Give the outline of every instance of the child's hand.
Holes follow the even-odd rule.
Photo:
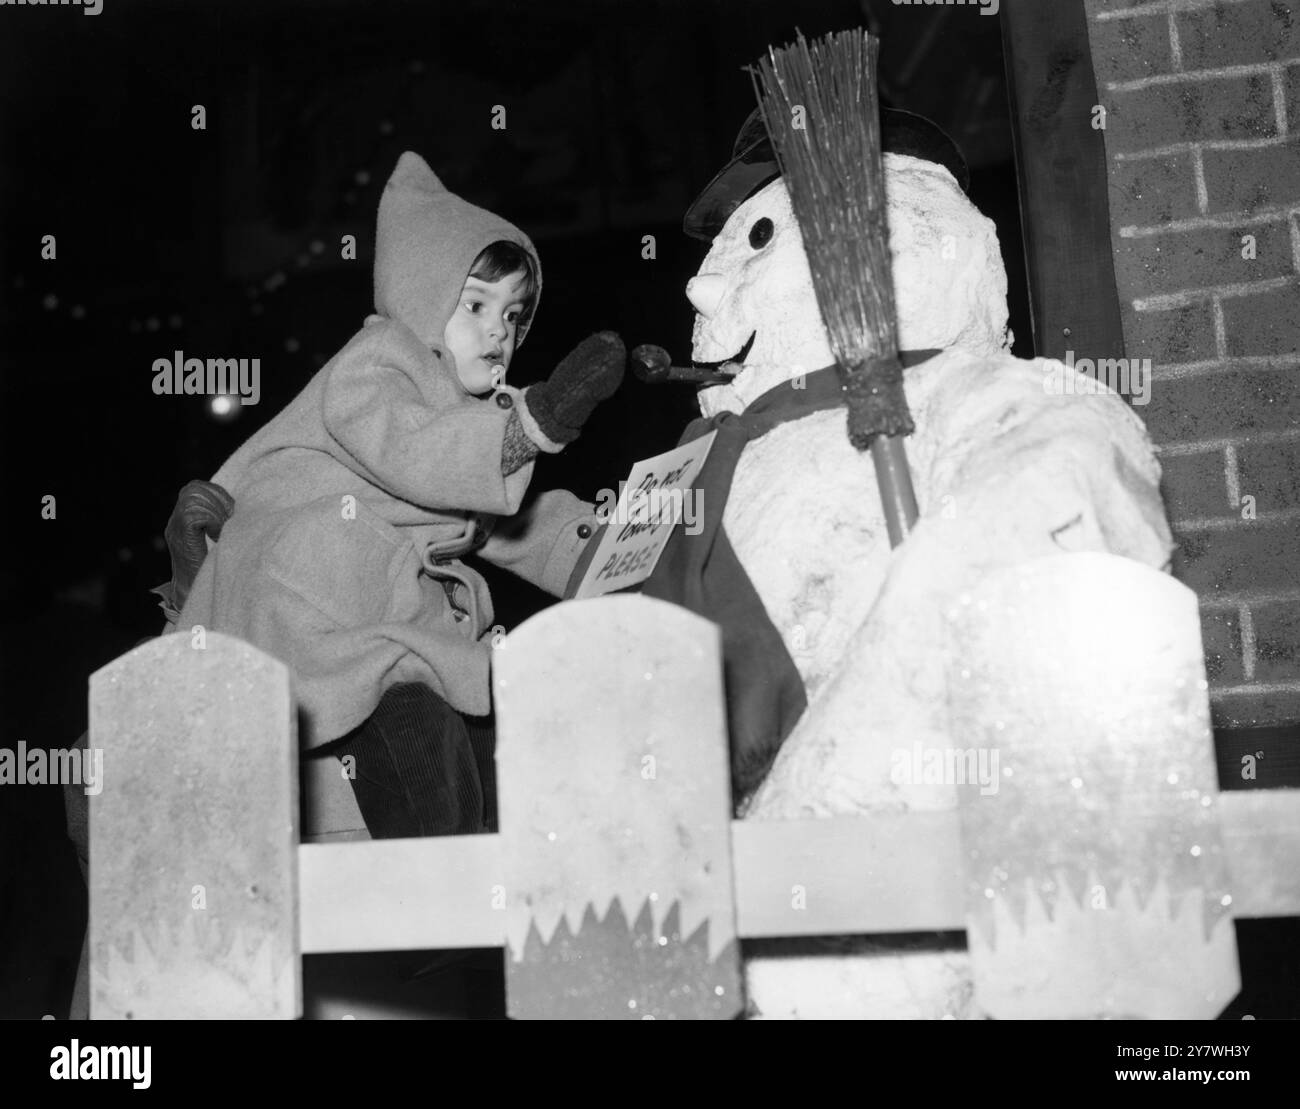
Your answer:
[[[626,360],[625,346],[616,332],[604,331],[589,336],[561,361],[548,380],[525,389],[523,402],[543,434],[558,445],[574,441],[598,403],[612,395],[622,381]]]
[[[180,492],[164,533],[171,558],[173,573],[173,595],[176,608],[182,608],[195,578],[207,554],[206,534],[215,541],[220,535],[223,525],[233,511],[234,499],[222,486],[207,481],[195,480],[186,484]]]

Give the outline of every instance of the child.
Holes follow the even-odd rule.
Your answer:
[[[545,381],[519,391],[500,381],[531,321],[542,282],[533,245],[519,229],[449,193],[419,156],[405,153],[389,181],[380,204],[376,247],[374,316],[285,409],[229,458],[212,480],[234,496],[233,508],[175,620],[185,634],[195,625],[240,637],[287,663],[293,676],[302,746],[354,758],[353,790],[372,837],[464,833],[486,830],[484,779],[491,771],[491,735],[482,723],[465,719],[488,715],[492,606],[484,580],[459,559],[472,551],[559,596],[596,522],[592,506],[563,491],[547,492],[517,516],[538,451],[556,452],[573,440],[592,411],[621,381],[625,357],[619,336],[606,332],[588,338]]]

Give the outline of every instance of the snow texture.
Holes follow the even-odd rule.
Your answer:
[[[890,551],[872,460],[848,443],[846,409],[831,409],[782,426],[745,448],[723,518],[730,539],[805,681],[809,706],[744,815],[751,820],[956,807],[955,787],[897,784],[891,780],[891,751],[914,743],[947,748],[941,613],[949,602],[991,570],[1055,552],[1110,551],[1165,569],[1173,545],[1158,491],[1160,471],[1142,423],[1114,392],[1070,396],[1062,383],[1076,371],[1052,360],[1018,360],[1008,353],[1006,281],[994,225],[971,205],[946,169],[907,156],[885,155],[888,214],[901,349],[943,348],[945,353],[905,373],[905,391],[917,430],[905,443],[922,518],[902,548]],[[732,382],[700,393],[702,412],[737,411],[765,391],[833,362],[787,192],[778,178],[735,211],[686,290],[697,311],[692,356],[704,362],[729,358],[755,336],[743,369]],[[964,951],[895,953],[860,939],[806,943],[799,953],[752,958],[746,971],[751,1002],[767,1016],[972,1016],[969,965]],[[763,216],[774,221],[773,237],[758,250],[750,245],[750,227]]]

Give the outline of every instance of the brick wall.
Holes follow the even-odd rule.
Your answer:
[[[1177,541],[1173,572],[1199,596],[1215,724],[1226,728],[1300,722],[1300,0],[1084,0],[1098,91],[1104,108],[1112,240],[1127,356],[1153,359],[1150,404],[1138,409],[1161,453],[1166,503]]]

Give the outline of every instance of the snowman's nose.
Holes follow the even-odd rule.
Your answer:
[[[705,273],[696,276],[688,281],[686,288],[686,295],[698,312],[705,317],[712,317],[725,292],[725,279],[721,274]]]

